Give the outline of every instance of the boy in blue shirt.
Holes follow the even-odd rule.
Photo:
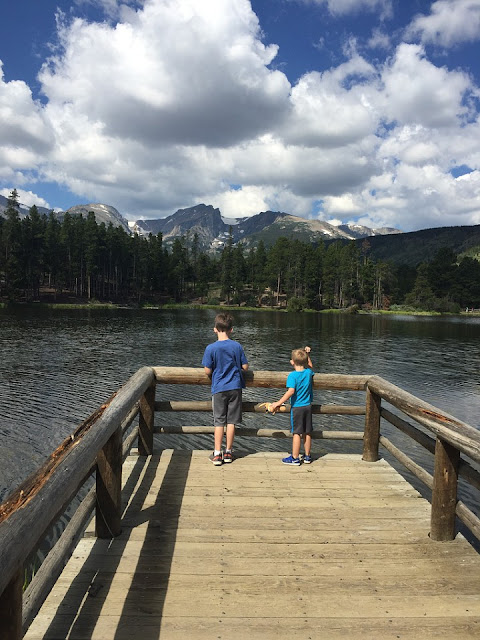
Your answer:
[[[233,317],[228,313],[218,313],[215,318],[214,331],[217,335],[217,342],[210,344],[206,347],[202,361],[205,372],[211,379],[212,404],[214,423],[214,450],[210,458],[211,462],[216,466],[220,466],[224,463],[231,463],[233,459],[232,449],[235,432],[235,425],[242,421],[242,389],[246,386],[242,372],[248,370],[248,363],[242,347],[238,342],[230,339],[233,328]],[[226,427],[226,451],[222,454],[222,444],[225,425]]]
[[[307,346],[303,349],[293,349],[290,363],[295,368],[293,372],[288,375],[286,383],[287,390],[279,401],[271,404],[269,409],[273,414],[284,403],[291,398],[291,430],[293,435],[292,454],[281,461],[285,464],[296,465],[301,465],[300,456],[301,439],[303,438],[305,455],[302,461],[307,464],[311,463],[311,434],[313,429],[312,420],[313,380],[314,374],[310,357],[311,348]]]

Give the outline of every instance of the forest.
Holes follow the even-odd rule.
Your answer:
[[[439,248],[432,260],[414,266],[373,259],[370,255],[368,238],[361,244],[338,242],[313,244],[282,236],[268,249],[261,241],[255,249],[247,250],[230,237],[221,251],[214,253],[200,251],[197,235],[176,238],[168,250],[164,245],[161,234],[145,236],[131,235],[121,228],[97,223],[93,211],[86,218],[65,213],[61,221],[53,214],[40,214],[34,205],[26,217],[20,218],[17,192],[10,193],[4,219],[0,216],[0,302],[63,301],[96,301],[138,305],[147,304],[183,303],[286,307],[288,311],[335,309],[389,310],[400,307],[413,310],[451,312],[480,307],[480,262],[471,257],[458,257],[449,247]]]

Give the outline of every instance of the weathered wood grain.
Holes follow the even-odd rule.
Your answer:
[[[232,640],[291,637],[365,640],[445,638],[478,638],[480,619],[480,557],[461,536],[448,543],[437,543],[428,538],[430,505],[382,459],[375,463],[363,462],[359,456],[327,455],[297,469],[280,464],[281,453],[256,454],[217,469],[208,462],[208,452],[164,452],[149,459],[143,473],[136,475],[135,495],[126,504],[122,535],[112,541],[94,539],[89,528],[25,638],[29,640],[90,639],[115,640],[138,637],[162,640],[184,637]],[[139,460],[132,456],[124,464],[125,480],[131,478]]]
[[[211,381],[202,368],[176,367],[153,367],[157,383],[172,384],[185,384],[210,385]],[[335,390],[364,390],[370,376],[362,375],[330,374],[315,373],[314,382],[314,389]],[[281,388],[285,386],[287,377],[290,372],[262,371],[249,370],[244,374],[247,387]]]
[[[212,412],[212,405],[211,401],[177,401],[155,401],[155,411],[162,412],[184,412],[188,411],[203,412]],[[331,404],[327,405],[314,403],[312,406],[312,413],[316,414],[335,415],[365,415],[365,406],[351,405],[343,405]],[[258,413],[266,413],[264,403],[244,402],[242,404],[242,412],[247,413],[251,412]],[[281,413],[288,413],[291,409],[290,405],[283,405],[277,410]]]
[[[146,388],[151,384],[153,373],[151,368],[145,367],[132,376],[122,388],[92,427],[79,438],[55,467],[55,472],[38,481],[28,498],[28,512],[21,508],[13,509],[0,524],[0,592],[1,594],[13,575],[22,570],[24,560],[37,544],[38,538],[47,527],[64,509],[78,489],[87,472],[94,463],[98,452],[105,444],[113,433],[127,416]]]
[[[368,380],[368,388],[418,422],[446,442],[450,444],[480,463],[480,432],[472,426],[429,404],[378,376],[371,376]]]

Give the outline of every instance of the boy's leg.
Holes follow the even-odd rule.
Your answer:
[[[235,425],[242,421],[242,390],[239,389],[228,391],[227,417],[226,436],[226,449],[224,459],[227,463],[233,461],[232,451],[235,433]]]
[[[222,426],[215,426],[214,431],[214,449],[217,451],[221,451],[222,449],[223,436],[224,432],[224,427]]]
[[[304,434],[304,447],[305,455],[310,456],[311,454],[311,447],[312,439],[311,434],[306,433],[308,434]]]
[[[298,434],[293,434],[292,453],[292,457],[295,458],[299,458],[301,441],[301,436]]]
[[[231,451],[233,447],[233,443],[235,434],[235,424],[227,424],[226,433],[226,449],[227,451]]]

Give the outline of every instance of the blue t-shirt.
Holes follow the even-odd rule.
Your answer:
[[[293,371],[288,375],[286,385],[287,388],[294,388],[295,390],[290,402],[292,407],[306,406],[312,403],[313,397],[313,379],[314,373],[312,369],[307,368],[302,371]]]
[[[202,361],[203,366],[212,369],[212,380],[211,389],[212,395],[219,392],[245,388],[245,382],[242,373],[242,365],[248,363],[242,347],[239,342],[229,339],[227,340],[218,340],[217,342],[210,344],[206,347]]]

